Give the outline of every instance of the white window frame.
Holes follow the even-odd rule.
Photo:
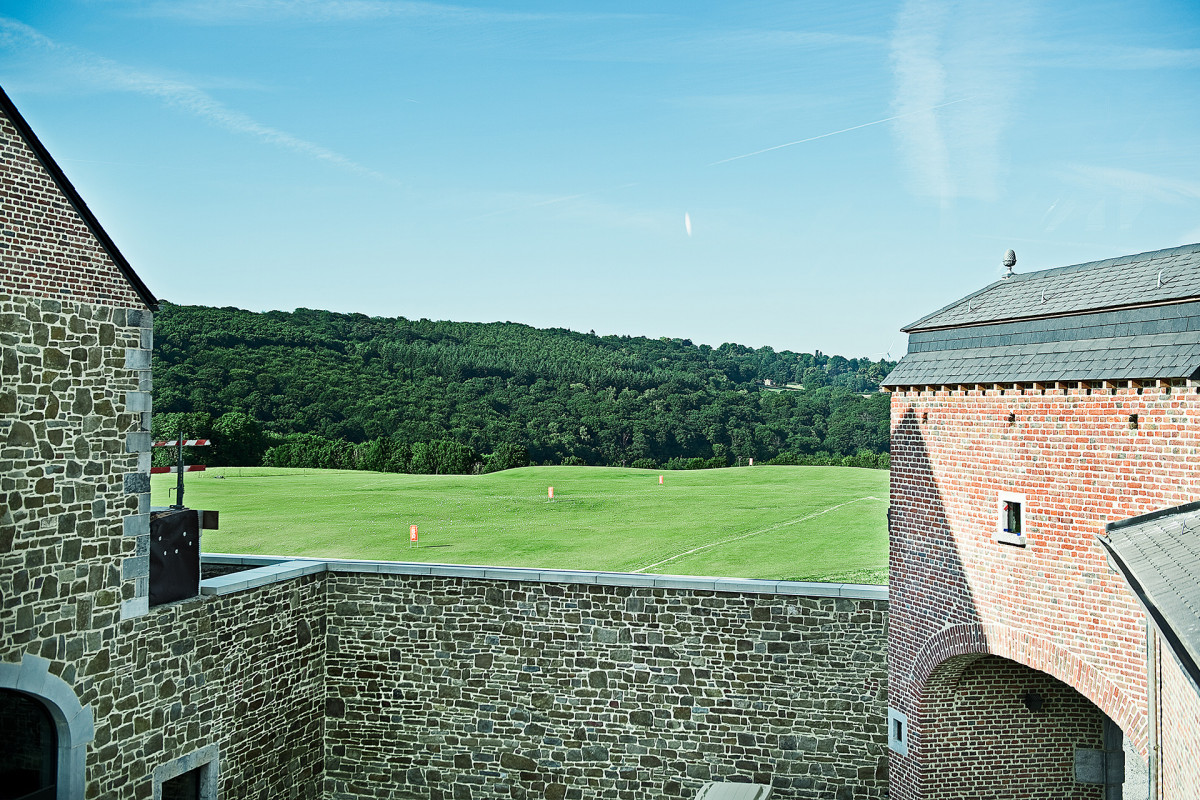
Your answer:
[[[888,748],[901,756],[908,756],[908,746],[909,726],[907,716],[899,710],[889,707],[887,728],[888,734]]]
[[[1028,545],[1025,534],[1027,527],[1028,507],[1025,494],[1003,491],[997,493],[995,542],[1022,547]],[[1020,504],[1021,534],[1016,534],[1006,531],[1004,527],[1006,521],[1005,504],[1012,502]]]

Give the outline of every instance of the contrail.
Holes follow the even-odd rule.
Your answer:
[[[865,496],[841,503],[801,517],[774,524],[765,528],[704,545],[685,551],[632,571],[634,573],[644,573],[648,570],[695,553],[742,539],[776,530],[810,520],[851,504],[866,500],[880,500],[874,496]]]
[[[358,163],[339,153],[276,128],[265,125],[243,113],[227,107],[196,86],[134,69],[108,58],[68,45],[62,45],[21,22],[0,16],[0,45],[18,45],[28,43],[56,54],[60,61],[74,68],[77,74],[110,90],[122,90],[152,97],[167,105],[184,111],[234,133],[249,135],[281,148],[324,161],[389,184],[397,185],[398,181]]]
[[[963,98],[922,109],[908,112],[882,119],[827,133],[771,147],[713,162],[706,166],[714,166],[788,147],[825,138],[859,129],[892,121],[917,114],[925,113],[954,104],[964,102],[974,98]]]

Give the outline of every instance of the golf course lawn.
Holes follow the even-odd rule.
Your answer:
[[[852,468],[768,466],[692,471],[653,471],[617,468],[560,466],[516,469],[480,476],[431,476],[348,471],[257,468],[216,468],[186,475],[186,506],[220,511],[220,530],[203,532],[204,551],[305,556],[861,583],[887,583],[887,471]],[[174,503],[175,475],[152,477],[153,505]],[[419,545],[409,543],[409,525],[419,525]]]

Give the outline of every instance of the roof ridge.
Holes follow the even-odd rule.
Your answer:
[[[954,301],[902,328],[905,333],[920,331],[1064,315],[1150,304],[1180,302],[1200,296],[1200,282],[1197,271],[1200,243],[1189,244],[1006,276]],[[1160,269],[1158,285],[1147,291],[1135,287],[1131,281],[1144,279],[1161,262],[1168,263],[1172,258],[1180,268],[1165,279]],[[970,301],[982,295],[991,295],[995,298],[985,297],[984,304],[997,303],[994,308],[1006,311],[997,313],[988,308],[979,315]],[[1044,282],[1040,301],[1036,294],[1040,282]],[[1130,270],[1119,269],[1131,264]]]
[[[1051,277],[1085,271],[1095,268],[1114,266],[1142,261],[1148,262],[1171,256],[1200,252],[1200,243],[1193,243],[1174,247],[1086,262],[1050,268],[1024,273],[1014,273],[1011,277],[1000,280],[1007,282],[1019,282],[1035,278]]]

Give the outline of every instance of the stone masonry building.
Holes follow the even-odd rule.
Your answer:
[[[780,798],[884,798],[887,794],[886,697],[887,589],[879,587],[361,562],[211,556],[197,597],[152,607],[149,502],[150,356],[154,300],[6,95],[0,90],[0,680],[0,793],[25,798],[144,800],[171,798],[423,798],[443,800],[689,797],[707,780],[771,783]]]
[[[908,326],[909,351],[884,383],[892,392],[889,714],[891,796],[900,800],[947,798],[1194,798],[1200,795],[1200,697],[1198,693],[1200,528],[1193,503],[1200,495],[1200,244],[1007,277]]]

